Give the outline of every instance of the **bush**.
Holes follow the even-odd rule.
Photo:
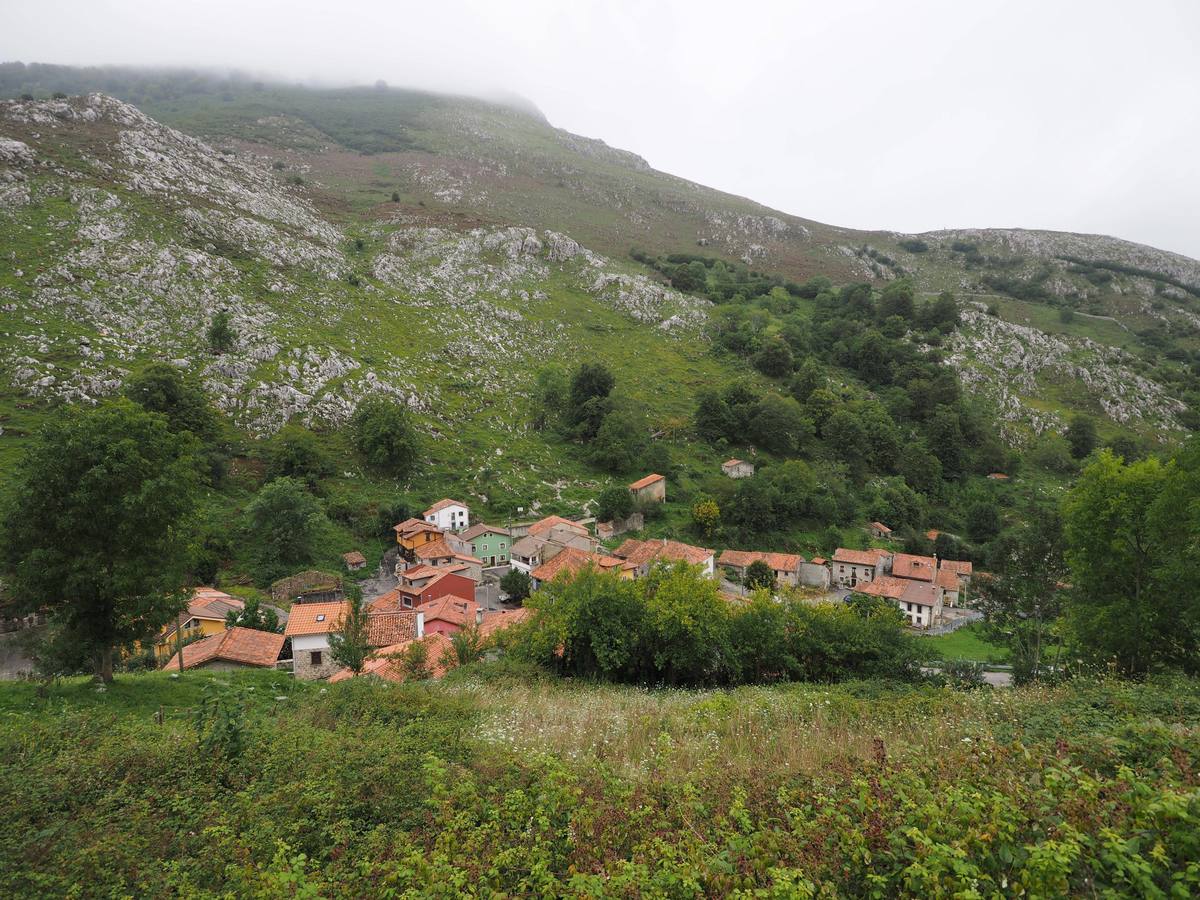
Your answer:
[[[406,407],[388,399],[374,398],[360,403],[350,422],[354,442],[357,449],[371,466],[396,478],[404,479],[410,476],[417,466],[421,452],[419,439]]]
[[[634,502],[633,497],[628,488],[623,485],[610,485],[601,492],[597,500],[597,504],[595,513],[598,520],[602,521],[626,519],[634,510]]]

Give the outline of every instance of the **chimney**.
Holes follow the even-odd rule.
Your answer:
[[[482,607],[477,607],[475,615],[475,623],[477,627],[482,624],[484,615]]]
[[[419,610],[416,615],[416,639],[422,639],[425,635],[425,614]]]

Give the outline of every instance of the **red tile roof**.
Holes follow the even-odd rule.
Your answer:
[[[350,607],[346,600],[320,603],[304,603],[294,604],[291,608],[284,634],[288,636],[321,634],[339,631],[341,620]]]
[[[885,534],[889,534],[893,531],[891,528],[882,523],[877,521],[870,522],[870,527],[874,530]]]
[[[393,530],[400,534],[409,535],[424,531],[429,532],[441,533],[443,531],[436,526],[423,520],[414,518],[410,518],[394,526]]]
[[[897,577],[932,582],[935,575],[936,560],[932,557],[914,555],[902,553],[898,553],[893,556],[892,573]]]
[[[714,554],[713,550],[666,539],[655,539],[644,541],[628,539],[614,552],[615,556],[621,557],[639,566],[656,559],[660,560],[685,562],[694,565],[703,564]]]
[[[476,613],[478,608],[476,602],[451,594],[447,594],[421,606],[420,610],[424,615],[424,619],[426,623],[439,620],[464,627],[469,627],[475,623]]]
[[[478,626],[478,630],[481,635],[486,637],[511,626],[527,620],[534,613],[530,608],[521,607],[511,610],[500,610],[485,612],[482,623]]]
[[[269,668],[274,665],[284,644],[285,635],[236,626],[188,645],[182,649],[184,669],[194,668],[215,660]],[[176,653],[163,668],[167,670],[179,670],[179,653]]]
[[[556,527],[561,526],[584,535],[588,533],[586,526],[557,515],[550,515],[530,525],[527,534],[532,535],[539,535]]]
[[[456,556],[454,552],[443,538],[425,544],[416,548],[412,553],[419,559],[427,559],[448,558]]]
[[[858,593],[889,598],[895,600],[899,599],[913,582],[892,576],[882,575],[869,582],[861,582],[854,587],[854,591]]]
[[[367,644],[372,647],[380,647],[415,638],[417,633],[417,611],[412,609],[401,609],[392,611],[369,610],[366,621]]]
[[[946,590],[953,591],[958,591],[960,586],[958,576],[954,571],[943,567],[937,571],[934,583],[938,586]]]
[[[856,550],[838,547],[832,559],[836,563],[843,563],[867,566],[875,566],[881,558],[885,558],[892,555],[886,551],[876,549]]]
[[[760,560],[766,562],[775,571],[785,571],[796,572],[805,558],[798,555],[768,552],[724,550],[718,560],[718,564],[735,568],[745,568],[754,562]]]
[[[743,464],[744,461],[736,458],[732,458],[722,463],[722,468],[732,467]]]
[[[351,551],[341,555],[347,565],[358,565],[365,564],[366,560],[363,554],[359,551]]]
[[[629,489],[634,490],[640,490],[653,484],[661,480],[665,480],[665,476],[652,473],[628,485]]]
[[[810,562],[815,565],[825,565],[827,561],[824,557],[815,557],[810,560]]]
[[[469,508],[466,504],[459,501],[448,498],[443,498],[435,503],[423,513],[425,516],[432,515],[451,506],[458,506],[468,510]]]
[[[970,561],[949,560],[943,559],[940,563],[941,568],[950,570],[960,577],[970,577],[973,573],[973,563]]]

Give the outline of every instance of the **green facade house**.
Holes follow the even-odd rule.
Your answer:
[[[460,538],[470,543],[473,556],[482,561],[485,567],[505,566],[509,564],[512,540],[508,530],[500,527],[479,523],[467,529],[460,534]]]

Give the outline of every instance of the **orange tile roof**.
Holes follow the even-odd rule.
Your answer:
[[[934,583],[945,590],[958,591],[960,586],[957,574],[952,570],[945,568],[941,568],[937,571]]]
[[[341,620],[350,607],[346,601],[334,601],[332,602],[294,604],[291,608],[284,634],[288,636],[320,634],[333,632],[339,629]]]
[[[364,555],[359,551],[352,551],[342,554],[343,560],[349,565],[354,565],[365,564],[366,560]]]
[[[452,594],[447,594],[421,606],[420,610],[424,615],[424,619],[427,624],[432,621],[443,621],[464,627],[468,627],[474,624],[478,607],[475,602]]]
[[[435,503],[423,513],[427,516],[434,514],[451,506],[457,506],[469,509],[467,505],[459,501],[448,498],[443,498]]]
[[[409,581],[419,580],[439,574],[444,571],[442,568],[425,564],[419,564],[403,570],[400,574],[401,579]]]
[[[825,565],[827,561],[824,557],[815,557],[810,560],[810,562],[815,565]]]
[[[875,566],[881,558],[886,558],[892,554],[878,549],[856,550],[838,547],[832,559],[836,563],[844,563],[869,566]]]
[[[731,467],[739,465],[743,463],[743,461],[735,458],[731,458],[722,464],[723,467]]]
[[[533,610],[525,607],[520,607],[510,610],[485,611],[482,622],[478,627],[479,634],[486,637],[506,628],[524,621],[531,617]]]
[[[449,558],[455,556],[455,552],[450,547],[444,539],[440,539],[428,543],[416,548],[413,552],[418,559],[424,559]]]
[[[184,669],[194,668],[215,660],[237,663],[250,666],[271,667],[278,658],[285,639],[285,635],[236,626],[188,645],[182,649]],[[175,653],[163,668],[167,670],[179,668],[179,653]]]
[[[402,588],[397,587],[367,602],[368,612],[386,612],[412,608],[415,604],[411,595]],[[406,597],[409,601],[410,605],[406,608],[402,602]]]
[[[418,532],[425,531],[440,533],[442,530],[436,526],[421,519],[411,518],[393,526],[393,530],[399,533],[406,534],[414,534]]]
[[[661,480],[665,480],[665,476],[652,473],[628,485],[629,489],[634,490],[639,490],[657,482]]]
[[[530,573],[532,578],[540,582],[551,581],[561,572],[566,571],[572,573],[578,572],[590,565],[596,565],[591,555],[575,548],[568,547],[562,550],[547,562],[541,564]]]
[[[931,541],[936,541],[937,537],[942,533],[935,529],[931,529],[925,532],[925,536]]]
[[[936,560],[932,557],[914,555],[902,553],[898,553],[893,556],[892,573],[897,577],[932,582],[935,575]]]
[[[901,599],[906,589],[914,582],[891,576],[884,575],[868,582],[860,582],[853,590],[858,593],[889,598],[894,600]]]
[[[640,566],[656,559],[660,560],[685,562],[694,565],[703,564],[714,554],[714,550],[698,547],[669,539],[655,539],[643,541],[628,538],[613,554]]]
[[[724,550],[718,560],[718,564],[737,568],[746,568],[754,562],[760,560],[765,562],[775,571],[788,571],[795,572],[804,560],[803,556],[771,552]]]
[[[417,631],[417,611],[412,609],[380,611],[369,610],[366,621],[367,644],[372,647],[380,647],[415,638]]]
[[[973,563],[970,561],[963,561],[942,559],[940,563],[941,568],[950,570],[960,577],[973,575]]]
[[[379,648],[371,659],[367,660],[361,674],[374,676],[391,682],[403,682],[406,678],[402,663],[402,655],[416,640],[409,639]],[[426,664],[433,678],[441,677],[448,670],[441,660],[453,648],[448,636],[435,632],[420,639],[428,651]],[[333,674],[328,680],[332,684],[355,677],[349,669],[343,669]]]
[[[532,535],[538,535],[560,526],[587,535],[587,527],[558,515],[550,515],[530,525],[527,534]]]
[[[459,536],[463,540],[468,541],[487,533],[502,535],[510,535],[507,529],[482,523],[478,523],[461,532]]]

